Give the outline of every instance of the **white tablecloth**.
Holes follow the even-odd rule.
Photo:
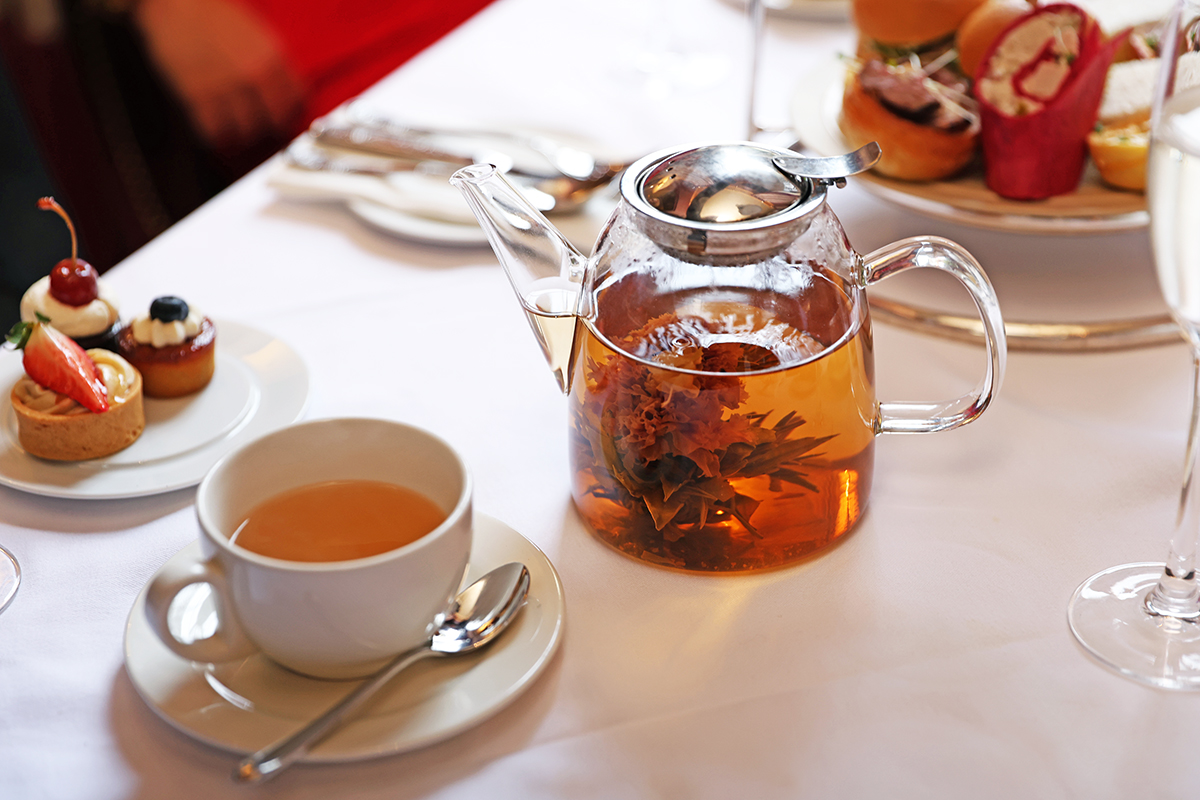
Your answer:
[[[567,602],[567,638],[547,671],[518,702],[461,736],[414,753],[347,765],[302,766],[256,791],[230,785],[231,758],[167,727],[138,697],[123,665],[123,627],[134,598],[156,568],[197,536],[192,489],[135,500],[63,501],[0,488],[0,541],[20,558],[25,582],[0,619],[0,798],[373,797],[502,798],[1073,798],[1188,797],[1200,792],[1200,697],[1156,691],[1117,677],[1089,660],[1066,630],[1065,605],[1078,582],[1107,565],[1165,557],[1183,455],[1190,361],[1183,344],[1089,356],[1013,353],[1000,397],[977,423],[940,435],[880,438],[870,511],[844,545],[794,568],[736,577],[691,576],[658,570],[617,554],[586,533],[569,502],[565,408],[490,251],[417,245],[373,231],[333,204],[302,204],[278,197],[260,169],[107,274],[128,310],[161,293],[181,294],[213,316],[260,327],[295,347],[311,370],[310,418],[366,414],[414,422],[439,433],[461,450],[475,475],[477,510],[508,522],[545,551],[562,576]],[[634,154],[689,141],[743,137],[746,28],[739,6],[714,0],[501,0],[371,91],[370,99],[407,118],[425,122],[518,123],[590,137]],[[852,185],[829,199],[860,251],[922,231],[949,236],[978,254],[1011,318],[1101,318],[1161,311],[1145,233],[1068,238],[991,233],[920,217],[883,203]],[[981,349],[876,325],[878,385],[882,399],[945,398],[968,390],[984,366]],[[805,73],[853,45],[848,25],[774,19],[767,39],[759,118],[767,125],[787,123],[789,96]],[[945,284],[915,280],[898,289],[941,303]],[[660,42],[671,58],[649,58]]]

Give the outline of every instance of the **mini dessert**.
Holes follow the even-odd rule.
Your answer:
[[[99,347],[115,350],[119,316],[116,298],[99,280],[97,270],[87,262],[77,257],[77,238],[73,223],[59,204],[50,196],[38,200],[39,209],[56,211],[64,220],[71,234],[71,257],[60,261],[49,275],[35,282],[25,293],[20,304],[21,320],[31,323],[38,319],[38,314],[46,318],[59,331],[72,338],[84,349]]]
[[[154,299],[148,315],[140,316],[118,333],[118,352],[141,372],[146,396],[160,398],[178,397],[198,391],[209,383],[215,370],[215,327],[210,319],[202,315],[178,297],[166,296]]]
[[[19,443],[30,454],[51,460],[78,461],[109,455],[131,445],[141,434],[145,425],[141,379],[136,369],[118,355],[106,350],[94,349],[85,353],[77,344],[41,319],[32,323],[22,322],[15,325],[8,338],[15,346],[24,350],[23,363],[26,374],[14,386],[10,395],[17,422]]]

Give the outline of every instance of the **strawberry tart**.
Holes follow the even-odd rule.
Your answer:
[[[23,364],[26,375],[17,381],[10,394],[17,421],[19,443],[30,454],[51,460],[78,461],[109,455],[131,445],[141,434],[145,425],[141,376],[125,359],[113,352],[96,348],[86,352],[68,337],[41,320],[18,323],[8,335],[9,341],[24,351]]]

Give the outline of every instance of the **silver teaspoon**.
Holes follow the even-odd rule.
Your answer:
[[[424,644],[403,653],[316,719],[297,732],[243,759],[236,767],[232,777],[239,782],[255,783],[277,775],[306,753],[334,729],[349,715],[405,668],[424,658],[459,655],[479,649],[497,638],[507,627],[523,604],[528,592],[530,577],[525,565],[513,562],[494,569],[462,591],[437,630]]]

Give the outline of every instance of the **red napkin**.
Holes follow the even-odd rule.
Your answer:
[[[245,5],[258,13],[281,38],[287,56],[309,88],[306,124],[366,89],[488,5],[491,0],[242,0]]]
[[[1117,49],[1127,39],[1128,30],[1105,42],[1099,25],[1085,12],[1072,4],[1058,3],[1040,7],[1013,22],[993,43],[975,77],[975,91],[981,107],[981,137],[987,187],[1006,198],[1031,201],[1074,191],[1081,177],[1087,158],[1086,136],[1094,125],[1108,70]],[[1052,97],[1040,98],[1028,91],[1027,79],[1054,62],[1054,37],[1047,39],[1038,54],[1007,77],[1016,96],[1041,102],[1042,108],[1026,114],[1008,114],[986,99],[979,84],[990,76],[996,77],[997,54],[1008,38],[1034,17],[1065,12],[1071,12],[1079,22],[1070,29],[1079,35],[1079,54],[1069,63],[1069,73]]]

